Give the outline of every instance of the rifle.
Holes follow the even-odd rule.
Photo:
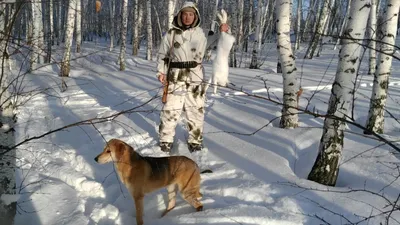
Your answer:
[[[163,90],[162,103],[166,104],[165,103],[167,102],[167,98],[169,85],[168,78],[170,72],[169,65],[168,67],[168,71],[165,78]]]

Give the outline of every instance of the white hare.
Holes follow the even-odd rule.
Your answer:
[[[227,32],[221,32],[218,42],[217,47],[217,51],[215,59],[213,60],[213,64],[212,83],[214,86],[214,94],[216,94],[217,89],[218,85],[224,86],[228,83],[229,65],[228,63],[229,53],[235,41],[235,37]],[[221,24],[227,23],[228,16],[225,10],[222,9],[221,12],[217,14]]]

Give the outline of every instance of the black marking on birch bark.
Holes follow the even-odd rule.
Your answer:
[[[355,73],[355,68],[351,68],[347,69],[343,72],[348,73],[353,73],[351,74]]]
[[[357,63],[358,57],[355,58],[350,60],[350,61],[353,65]]]

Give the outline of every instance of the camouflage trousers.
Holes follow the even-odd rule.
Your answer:
[[[185,115],[189,136],[187,142],[195,144],[201,144],[203,139],[204,107],[205,100],[204,87],[202,84],[189,84],[182,82],[170,83],[168,92],[167,101],[164,105],[160,115],[160,123],[159,128],[160,142],[173,142],[175,134],[175,129],[180,117],[182,113]]]

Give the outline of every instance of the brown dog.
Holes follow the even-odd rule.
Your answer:
[[[144,157],[135,152],[131,146],[121,140],[115,139],[111,139],[105,146],[103,152],[96,157],[95,161],[101,164],[113,162],[120,178],[131,194],[134,199],[136,208],[136,220],[138,225],[143,225],[143,203],[144,195],[163,187],[167,187],[169,200],[167,208],[161,216],[165,215],[175,207],[176,199],[176,193],[178,188],[183,198],[198,211],[202,211],[203,205],[198,201],[202,196],[199,191],[200,187],[200,172],[196,163],[190,159],[184,156],[158,157]]]

